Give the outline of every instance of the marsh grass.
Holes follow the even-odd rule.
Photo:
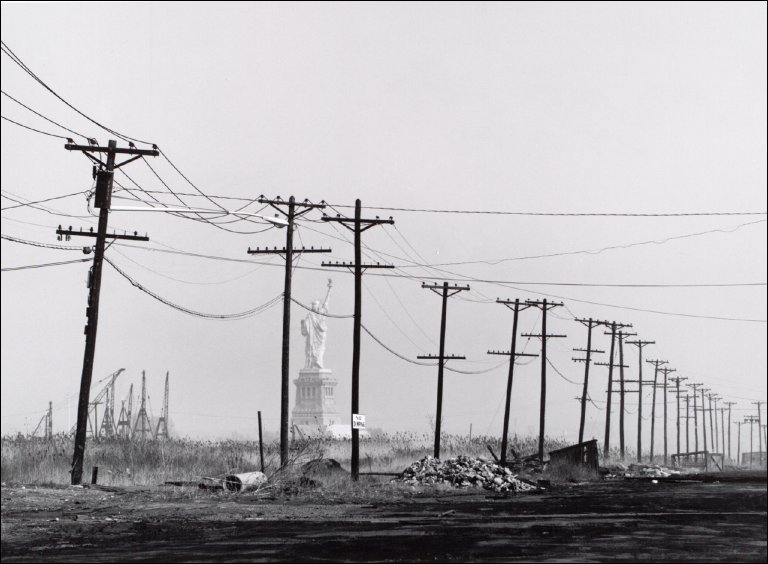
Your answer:
[[[103,485],[128,486],[158,485],[168,481],[198,481],[205,477],[220,478],[228,474],[260,470],[259,445],[257,441],[203,441],[187,439],[175,439],[163,441],[130,441],[115,439],[89,440],[85,450],[84,477],[88,481],[92,466],[99,466],[99,483]],[[50,484],[69,484],[73,443],[71,437],[61,435],[49,440],[19,436],[2,438],[0,470],[3,482],[43,485]],[[412,463],[433,454],[433,435],[429,433],[394,433],[376,435],[360,442],[360,472],[401,472]],[[289,463],[286,470],[279,471],[279,441],[264,443],[265,471],[271,482],[289,483],[304,463],[317,458],[333,458],[348,470],[350,466],[351,441],[326,438],[303,438],[291,444]],[[490,436],[465,436],[444,434],[441,440],[441,458],[451,458],[460,455],[489,458],[488,444],[499,453],[499,438]],[[327,496],[344,495],[356,497],[363,487],[369,494],[372,490],[383,489],[389,480],[365,476],[358,482],[347,483],[341,475],[323,486]],[[536,453],[538,438],[514,436],[510,444],[521,456]],[[544,449],[552,450],[566,446],[566,440],[547,438]]]

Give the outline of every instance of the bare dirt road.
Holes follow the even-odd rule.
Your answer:
[[[476,492],[442,493],[374,503],[344,503],[309,501],[301,498],[266,500],[240,495],[191,491],[121,493],[65,488],[2,488],[2,562],[107,561],[481,561],[682,561],[766,562],[768,526],[765,480],[751,482],[660,482],[625,480],[559,488],[543,493],[495,497]]]

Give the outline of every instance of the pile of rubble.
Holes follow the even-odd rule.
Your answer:
[[[437,485],[442,484],[460,488],[476,487],[497,492],[518,492],[538,489],[536,485],[520,479],[509,469],[480,458],[461,456],[457,458],[442,460],[428,456],[406,468],[399,480],[410,485]]]
[[[607,478],[664,478],[681,474],[680,471],[654,464],[631,464],[628,466],[619,463],[608,467],[603,470]]]

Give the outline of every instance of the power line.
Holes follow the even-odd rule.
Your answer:
[[[37,82],[62,102],[80,115],[104,130],[115,135],[124,140],[129,140],[148,145],[151,145],[152,143],[140,140],[121,134],[114,130],[109,128],[95,120],[78,109],[67,101],[44,82],[28,67],[23,62],[8,46],[5,42],[0,41],[2,48],[2,52],[6,54],[10,59]]]
[[[743,227],[766,222],[766,219],[748,222],[738,225],[732,228],[723,228],[715,229],[652,240],[630,243],[622,245],[613,245],[597,249],[587,250],[566,251],[562,252],[487,260],[461,261],[440,263],[425,265],[403,266],[399,268],[412,268],[416,266],[428,266],[432,267],[443,266],[452,266],[478,264],[486,264],[491,266],[495,266],[504,262],[538,259],[583,254],[596,255],[606,251],[632,248],[637,246],[652,245],[661,245],[671,241],[689,238],[716,233],[732,233]]]
[[[87,140],[88,137],[69,128],[64,126],[57,122],[38,112],[7,93],[6,91],[0,90],[0,94],[1,93],[9,98],[13,101],[35,114],[49,122],[73,134],[83,138]]]
[[[67,194],[36,201],[22,202],[18,202],[17,205],[8,206],[0,208],[0,211],[4,211],[21,207],[28,206],[32,206],[43,203],[59,199],[61,199],[77,195],[86,194],[89,190],[84,190]],[[7,198],[12,200],[12,198]]]
[[[67,140],[69,139],[65,136],[59,135],[44,131],[31,127],[10,119],[4,116],[0,115],[0,118],[21,127],[31,131],[39,133],[45,135],[62,139]]]
[[[84,258],[82,259],[78,259],[67,261],[48,263],[28,265],[16,267],[8,267],[0,269],[0,270],[4,272],[9,271],[15,271],[29,269],[33,269],[52,266],[57,266],[85,262],[93,260],[89,258]]]
[[[254,308],[240,312],[224,314],[216,314],[200,312],[174,303],[167,299],[162,297],[145,287],[125,273],[113,262],[105,255],[104,260],[114,268],[119,274],[125,278],[135,287],[157,300],[166,305],[184,313],[194,316],[208,319],[227,320],[232,320],[243,319],[263,312],[280,302],[283,299],[281,294]]]
[[[26,240],[3,234],[0,234],[0,238],[13,242],[32,246],[44,248],[48,248],[60,250],[69,250],[82,251],[83,247],[61,245],[57,245],[49,244]]]
[[[638,213],[634,212],[614,213],[599,213],[595,212],[581,213],[545,212],[519,212],[488,210],[464,210],[388,207],[365,206],[365,209],[388,211],[395,211],[429,213],[454,214],[504,215],[517,216],[573,217],[689,217],[712,216],[743,216],[768,215],[766,212],[690,212],[668,213]],[[328,204],[333,207],[346,208],[355,207],[350,205]]]

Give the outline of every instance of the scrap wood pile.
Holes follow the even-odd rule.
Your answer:
[[[519,478],[509,469],[484,459],[465,456],[450,459],[442,460],[428,456],[423,459],[414,463],[406,469],[398,480],[410,485],[434,485],[445,484],[460,488],[476,487],[497,492],[515,492],[535,490],[537,486]]]

